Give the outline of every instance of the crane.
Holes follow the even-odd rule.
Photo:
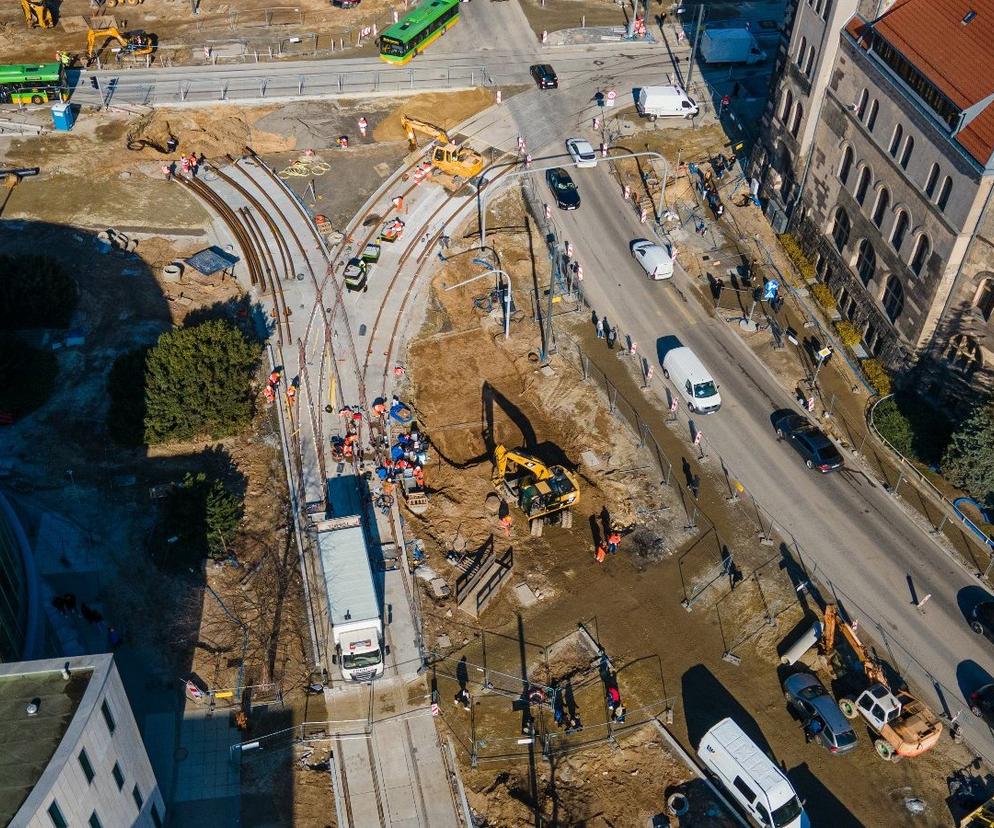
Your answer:
[[[510,450],[501,444],[494,449],[492,482],[498,493],[514,501],[528,518],[531,534],[536,537],[541,535],[544,524],[557,516],[560,524],[566,529],[572,526],[572,507],[578,503],[580,494],[577,478],[563,467],[558,465],[547,466],[535,457],[520,450]]]
[[[433,149],[431,156],[431,165],[444,173],[464,179],[468,179],[480,173],[485,165],[484,158],[466,146],[459,146],[452,142],[444,129],[427,122],[402,114],[400,122],[406,133],[411,150],[417,149],[416,131],[429,136],[438,144]]]
[[[108,40],[114,40],[121,45],[121,53],[134,56],[143,56],[152,54],[155,50],[157,45],[157,39],[155,35],[139,30],[122,33],[115,27],[99,28],[87,31],[87,64],[91,63],[100,55]],[[97,41],[101,38],[105,39],[100,47],[96,48]]]
[[[880,736],[874,743],[875,750],[882,759],[895,761],[901,758],[918,756],[934,747],[942,733],[942,725],[927,705],[904,690],[892,691],[880,663],[869,652],[859,639],[851,625],[842,619],[837,606],[829,603],[825,609],[821,646],[823,655],[828,659],[835,651],[835,640],[839,628],[862,665],[863,670],[870,684],[856,699],[846,698],[839,700],[839,707],[847,718],[863,717],[870,729]]]
[[[52,11],[46,0],[21,0],[21,5],[27,25],[31,28],[53,28],[54,22]]]

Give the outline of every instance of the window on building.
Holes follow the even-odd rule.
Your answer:
[[[891,243],[895,250],[900,250],[910,224],[910,219],[907,211],[899,209],[891,236]]]
[[[989,322],[994,314],[994,275],[983,279],[973,301],[973,305],[980,311],[985,321]]]
[[[911,159],[914,148],[914,141],[913,136],[908,135],[905,141],[904,148],[901,154],[900,163],[901,167],[906,170]]]
[[[901,124],[897,124],[894,129],[889,148],[889,152],[892,157],[896,157],[903,137],[903,128]]]
[[[108,703],[106,699],[104,699],[101,705],[101,711],[106,724],[111,734],[113,734],[116,728],[116,724]]]
[[[789,115],[793,107],[793,98],[792,91],[788,88],[785,92],[783,104],[780,115],[782,121],[786,122]]]
[[[875,252],[871,243],[865,239],[860,242],[856,262],[856,269],[865,287],[872,280],[875,274],[876,258]]]
[[[889,190],[885,187],[880,189],[872,215],[872,222],[879,228],[881,226],[890,202]]]
[[[823,20],[827,20],[832,6],[832,0],[825,0],[824,6],[821,12],[821,16]]]
[[[847,183],[854,158],[854,152],[851,146],[846,146],[843,152],[842,160],[839,169],[838,176],[844,186]]]
[[[910,263],[911,270],[917,275],[921,275],[923,269],[930,251],[930,243],[927,236],[922,234],[917,239]]]
[[[112,774],[119,791],[123,789],[125,782],[125,778],[118,762],[115,762],[112,770]]]
[[[807,42],[806,37],[801,37],[799,48],[796,57],[796,64],[801,68],[807,49]]]
[[[872,174],[869,166],[864,166],[860,171],[856,187],[854,192],[854,196],[858,204],[863,205],[871,180]]]
[[[836,209],[831,234],[833,240],[838,250],[842,251],[847,244],[851,228],[850,219],[844,208],[840,207]]]
[[[133,788],[132,793],[133,799],[135,803],[137,810],[141,812],[144,802],[143,797],[139,788],[137,784]]]
[[[946,359],[952,367],[969,377],[983,367],[983,357],[977,341],[971,336],[964,334],[958,334],[952,338],[946,353]]]
[[[895,275],[891,275],[888,279],[884,293],[883,300],[884,308],[889,320],[893,323],[897,320],[903,310],[904,296],[904,291],[899,279]]]
[[[150,813],[155,828],[162,828],[162,820],[157,807],[154,802],[151,806]]]
[[[803,108],[801,102],[798,100],[794,111],[792,123],[790,128],[791,134],[795,137],[797,137],[803,117]]]
[[[84,748],[80,752],[78,756],[78,761],[86,779],[88,784],[92,783],[95,775],[92,765]]]
[[[102,824],[95,810],[89,818],[88,823],[89,828],[102,828]]]
[[[939,164],[934,162],[930,169],[924,189],[926,195],[931,198],[935,190],[936,184],[938,180],[939,170]]]
[[[874,129],[879,107],[878,102],[875,98],[870,104],[869,111],[866,123],[867,128],[871,133]]]
[[[47,810],[47,812],[54,828],[68,828],[68,824],[61,811],[57,802],[53,801]]]
[[[952,181],[951,177],[947,175],[944,179],[940,188],[936,203],[940,210],[945,210],[948,203],[952,188]]]
[[[811,77],[816,54],[816,50],[814,45],[811,45],[808,52],[807,59],[805,63],[804,70],[805,75],[809,78]]]
[[[865,115],[869,98],[868,90],[864,88],[860,94],[856,108],[856,114],[858,119],[862,122]]]

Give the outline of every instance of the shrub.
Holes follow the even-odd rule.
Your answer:
[[[829,287],[823,283],[815,283],[811,289],[811,292],[815,299],[821,307],[828,311],[835,311],[837,307],[837,302]]]
[[[919,397],[907,392],[898,391],[894,396],[880,402],[874,409],[874,423],[883,436],[901,453],[910,458],[929,465],[938,464],[950,440],[952,425],[945,412]]]
[[[0,333],[0,412],[13,415],[15,419],[22,417],[44,404],[53,392],[59,369],[57,359],[51,351],[31,347],[14,335]]]
[[[77,288],[76,283],[57,260],[43,255],[0,255],[0,330],[17,330],[37,328],[68,328],[77,303]]]
[[[914,441],[914,431],[911,421],[901,410],[895,398],[891,397],[878,403],[873,410],[873,423],[882,436],[900,453],[910,458],[915,458]]]
[[[804,251],[795,236],[789,233],[785,233],[778,237],[784,251],[803,279],[807,282],[813,281],[815,277],[815,271],[814,266],[810,259]]]
[[[210,479],[203,471],[195,474],[187,473],[183,481],[170,492],[165,504],[161,527],[163,538],[177,538],[174,543],[164,542],[159,546],[167,552],[162,562],[173,568],[189,568],[198,564],[208,554],[215,558],[223,557],[234,536],[243,513],[243,500],[227,490],[221,479]]]
[[[942,461],[942,470],[945,477],[951,482],[987,507],[994,507],[994,453],[990,450],[994,442],[994,410],[988,402],[975,408],[969,417],[953,432]]]
[[[862,342],[862,337],[858,329],[849,322],[845,321],[835,323],[836,332],[845,346],[850,349],[854,349]]]
[[[892,385],[890,376],[878,360],[872,358],[861,361],[861,368],[866,378],[879,396],[885,396],[891,393],[891,387]]]

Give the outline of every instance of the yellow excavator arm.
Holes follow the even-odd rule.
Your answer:
[[[411,117],[406,114],[401,114],[401,124],[405,131],[411,150],[417,149],[417,144],[415,133],[418,132],[429,136],[441,144],[447,144],[451,143],[449,138],[445,130],[430,123]]]
[[[513,499],[531,521],[558,512],[564,512],[579,503],[580,492],[577,478],[562,466],[547,466],[533,456],[518,450],[510,450],[499,444],[494,451],[494,468],[491,480],[495,489],[503,496]],[[562,525],[571,525],[571,520]]]
[[[21,0],[21,5],[27,25],[31,28],[39,27],[44,28],[52,28],[54,24],[53,15],[51,9],[46,0]]]
[[[121,33],[115,26],[101,29],[92,29],[87,31],[87,60],[92,61],[104,47],[108,40],[114,40],[120,45],[124,53],[135,56],[142,56],[152,54],[156,47],[156,36],[142,31],[137,31]],[[97,41],[102,41],[99,48],[97,48]]]
[[[482,157],[467,146],[457,146],[450,138],[445,130],[433,124],[402,114],[401,123],[408,139],[411,151],[417,149],[416,133],[420,132],[431,137],[437,144],[431,155],[431,164],[444,173],[464,179],[471,178],[483,170],[485,163]]]
[[[853,627],[842,619],[837,606],[829,603],[824,610],[824,628],[822,638],[822,652],[829,659],[835,650],[835,642],[837,631],[841,629],[844,636],[861,664],[866,675],[871,684],[878,683],[888,687],[885,675],[876,658],[870,654],[857,635]]]

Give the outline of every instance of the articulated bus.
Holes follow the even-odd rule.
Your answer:
[[[424,49],[458,21],[460,0],[426,0],[393,25],[384,30],[378,41],[380,57],[385,61],[396,64],[405,64]]]
[[[69,91],[64,66],[59,63],[40,64],[0,65],[0,103],[31,104],[43,104],[48,102],[69,101]]]

